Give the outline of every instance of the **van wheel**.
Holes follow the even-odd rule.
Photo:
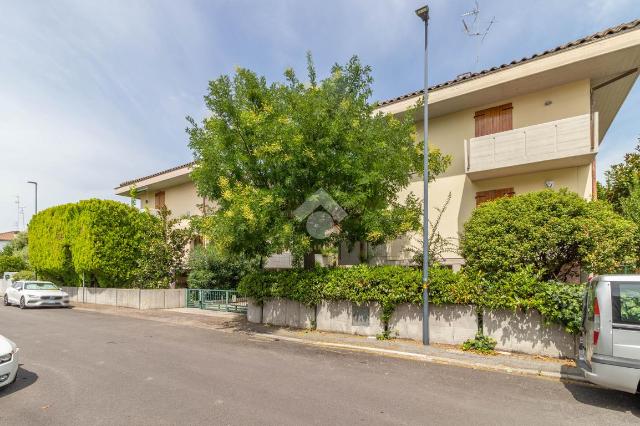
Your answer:
[[[4,306],[10,306],[10,305],[7,294],[5,294],[3,300]]]
[[[25,296],[21,297],[19,305],[20,309],[25,309],[26,307],[25,302],[25,298],[23,297]]]

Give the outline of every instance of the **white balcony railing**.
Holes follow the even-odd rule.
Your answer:
[[[478,179],[502,176],[528,171],[533,171],[587,164],[593,159],[598,150],[597,135],[597,112],[592,115],[587,114],[474,138],[465,141],[465,165],[467,174],[473,179]]]

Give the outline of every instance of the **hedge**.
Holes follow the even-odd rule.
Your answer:
[[[469,220],[465,223],[460,242],[461,253],[466,262],[466,268],[482,272],[494,278],[505,272],[514,272],[531,264],[546,279],[560,279],[568,274],[575,274],[576,266],[581,266],[584,270],[598,274],[618,270],[622,265],[635,263],[637,226],[631,221],[625,219],[612,210],[611,206],[602,202],[588,202],[576,194],[565,189],[554,191],[549,189],[500,199],[483,204],[473,211]]]
[[[57,206],[41,211],[31,219],[28,230],[29,246],[29,259],[32,266],[38,273],[56,281],[71,285],[78,285],[84,272],[87,282],[93,281],[102,287],[117,287],[128,286],[135,277],[138,259],[149,223],[153,220],[151,215],[119,202],[108,200],[91,199],[74,203]]]
[[[395,308],[402,303],[422,304],[422,285],[421,270],[397,266],[373,266],[360,265],[348,268],[320,268],[312,270],[263,271],[247,275],[240,281],[239,291],[261,304],[266,298],[279,297],[297,301],[309,306],[317,305],[321,300],[346,300],[358,304],[365,302],[379,302],[383,311],[382,321],[386,326]],[[471,276],[465,273],[457,273],[442,267],[430,268],[429,294],[431,303],[436,305],[451,304],[470,304],[482,309],[534,309],[540,312],[547,322],[562,324],[568,332],[575,333],[579,331],[581,319],[581,300],[584,287],[581,285],[542,281],[527,269],[504,275],[500,281],[491,281],[480,275]]]

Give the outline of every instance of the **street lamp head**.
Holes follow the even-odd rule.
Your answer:
[[[32,184],[38,185],[37,184],[37,182],[33,181],[27,181],[27,183]]]
[[[426,22],[429,18],[429,7],[430,6],[426,5],[420,8],[415,11],[416,15]]]

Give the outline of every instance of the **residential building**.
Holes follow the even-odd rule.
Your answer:
[[[525,58],[475,73],[468,73],[429,88],[429,143],[452,157],[452,164],[430,187],[429,209],[432,216],[450,199],[441,220],[439,232],[455,243],[473,209],[480,203],[502,197],[550,188],[566,188],[589,200],[596,198],[596,157],[601,143],[638,76],[640,64],[640,20],[636,20]],[[132,185],[136,185],[143,206],[156,207],[165,203],[175,214],[197,214],[202,203],[189,176],[193,162],[175,168],[121,184],[115,190],[118,195],[128,195]],[[407,236],[399,240],[370,250],[372,263],[409,263],[412,257],[411,247],[416,245],[416,236]],[[421,90],[379,103],[379,111],[401,117],[409,111],[424,94]],[[418,177],[398,196],[402,201],[410,191],[420,197],[424,191],[422,181]],[[464,260],[453,250],[445,255],[445,263],[457,268]],[[342,263],[357,263],[357,256],[342,253]],[[422,135],[422,114],[416,114],[416,135]]]
[[[0,251],[13,240],[18,233],[18,231],[7,231],[9,232],[4,232],[0,233]]]

